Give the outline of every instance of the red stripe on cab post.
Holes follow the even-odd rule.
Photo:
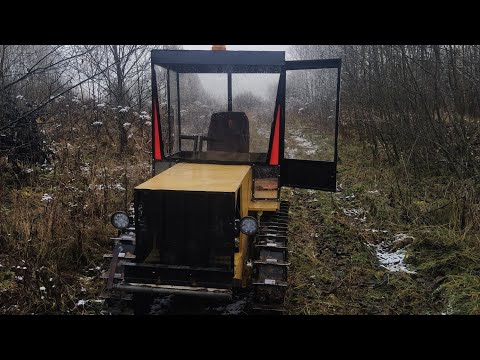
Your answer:
[[[153,114],[153,122],[154,142],[154,159],[157,160],[161,160],[162,156],[161,155],[160,143],[159,130],[159,122],[157,106],[158,107],[157,101],[154,101]]]
[[[277,108],[277,110],[275,122],[274,134],[270,159],[269,165],[278,165],[279,161],[279,142],[280,120],[280,103]]]

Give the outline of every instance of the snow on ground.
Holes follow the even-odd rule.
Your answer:
[[[381,267],[393,272],[403,272],[411,274],[415,274],[416,272],[405,264],[406,254],[406,248],[414,239],[414,237],[410,235],[402,233],[397,233],[392,236],[388,236],[389,231],[384,229],[364,228],[364,230],[385,237],[380,243],[376,244],[366,243],[367,246],[373,248],[375,256],[377,257]],[[368,211],[360,207],[345,208],[341,208],[345,215],[359,221],[365,224]],[[355,194],[351,194],[342,198],[352,204],[357,204],[357,200]],[[375,194],[379,192],[375,190],[369,192]]]
[[[100,299],[89,299],[85,300],[81,299],[76,303],[77,307],[84,306],[85,306],[88,304],[104,304],[104,301],[106,300]]]
[[[361,222],[365,222],[366,220],[366,218],[367,210],[366,210],[362,208],[342,208],[343,213],[347,216],[349,217],[353,217],[355,219],[353,220],[358,220]]]
[[[292,138],[295,142],[296,143],[294,147],[296,151],[291,151],[293,150],[288,147],[287,146],[286,153],[287,151],[287,156],[294,157],[296,152],[297,152],[296,149],[299,148],[304,151],[306,155],[313,155],[319,150],[317,145],[314,144],[303,136],[299,131],[291,131],[290,133]]]
[[[114,184],[112,187],[112,188],[120,191],[124,191],[126,190],[121,184],[117,183],[118,184]]]
[[[403,272],[411,274],[415,274],[417,272],[409,268],[405,263],[406,253],[405,247],[414,240],[413,236],[402,233],[398,233],[393,236],[393,238],[388,238],[380,243],[378,244],[366,244],[369,246],[374,248],[376,257],[377,257],[382,267],[393,272]]]
[[[47,203],[53,200],[53,197],[50,195],[46,193],[42,196],[42,197],[41,201],[43,202],[47,202]]]
[[[119,191],[123,191],[127,190],[121,185],[123,184],[116,183],[118,184],[108,185],[100,184],[95,186],[89,185],[89,188],[92,189],[100,191],[102,191],[106,189],[113,189]]]

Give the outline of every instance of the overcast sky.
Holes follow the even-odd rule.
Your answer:
[[[227,45],[227,50],[243,50],[264,51],[286,51],[290,45]],[[184,49],[193,50],[211,50],[212,45],[183,45]]]
[[[236,93],[249,90],[258,96],[265,96],[274,82],[275,84],[274,78],[278,83],[278,77],[274,76],[270,76],[266,77],[261,75],[259,76],[236,76],[233,92],[235,97]],[[226,76],[210,75],[201,75],[200,79],[205,89],[215,96],[222,98],[226,97]],[[290,45],[226,45],[227,50],[239,50],[262,51],[286,51]],[[211,50],[212,45],[183,45],[184,50]]]

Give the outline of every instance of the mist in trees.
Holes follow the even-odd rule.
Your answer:
[[[82,103],[85,111],[89,108],[89,118],[98,128],[106,118],[114,120],[115,129],[108,132],[117,138],[119,154],[127,150],[128,138],[128,125],[133,121],[144,121],[150,110],[150,62],[149,53],[152,48],[177,49],[181,46],[169,45],[146,46],[128,45],[0,45],[0,155],[13,165],[19,162],[42,163],[48,160],[49,156],[42,137],[43,128],[54,121],[61,126],[61,130],[74,126],[70,118],[71,110],[78,104]]]
[[[287,59],[342,58],[341,136],[357,138],[370,150],[374,161],[382,151],[391,164],[403,162],[414,173],[425,170],[433,173],[450,174],[464,178],[477,176],[480,168],[479,98],[480,68],[480,47],[473,45],[383,45],[301,46],[295,45],[288,48]],[[127,152],[129,139],[128,124],[134,121],[147,121],[150,113],[150,49],[155,48],[180,48],[176,46],[100,45],[34,45],[0,45],[0,155],[11,161],[43,162],[48,157],[43,145],[42,131],[53,118],[63,126],[73,126],[65,106],[79,99],[96,111],[87,118],[98,126],[102,121],[112,121],[109,133],[117,143],[119,153]],[[199,121],[208,125],[208,115],[215,109],[222,110],[224,99],[215,97],[198,75],[180,76],[182,113],[185,129]],[[296,104],[295,111],[314,112],[317,119],[328,119],[331,109],[324,106],[332,96],[324,90],[330,81],[329,77],[312,76],[304,78],[292,74],[291,80],[298,85],[287,100],[291,107],[298,98],[306,99],[306,104]],[[253,89],[241,89],[234,94],[236,103],[247,109],[265,107],[265,112],[271,111],[271,102]],[[159,94],[165,93],[165,76],[160,75],[158,80]],[[326,98],[320,102],[316,100],[320,95]],[[277,90],[272,86],[272,95]]]
[[[477,176],[480,168],[479,92],[480,78],[479,46],[452,45],[344,45],[340,46],[292,46],[289,50],[290,58],[297,59],[339,57],[343,59],[341,100],[342,104],[341,123],[343,135],[356,137],[370,148],[374,160],[378,158],[381,149],[391,164],[403,163],[414,175],[424,170],[434,174],[450,174],[463,178]]]
[[[89,47],[80,48],[48,45],[44,46],[2,45],[0,49],[0,155],[5,155],[12,161],[42,162],[46,160],[46,154],[36,121],[38,117],[46,112],[50,103],[73,88],[74,76],[72,70],[77,59],[83,57],[93,49]]]

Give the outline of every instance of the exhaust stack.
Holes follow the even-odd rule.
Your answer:
[[[226,50],[226,45],[212,45],[212,50]]]

